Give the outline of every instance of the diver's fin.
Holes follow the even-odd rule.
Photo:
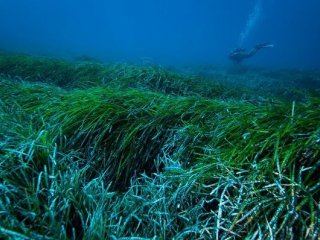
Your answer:
[[[274,46],[274,44],[272,43],[264,43],[256,45],[257,50],[258,49],[265,48],[273,48]]]

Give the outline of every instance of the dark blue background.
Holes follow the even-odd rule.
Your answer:
[[[145,59],[154,63],[177,64],[230,64],[227,56],[230,51],[240,45],[240,34],[245,30],[247,22],[259,0],[0,0],[0,49],[14,51],[59,56],[90,55],[107,60],[128,61],[134,61],[139,62]],[[260,0],[260,15],[244,40],[242,46],[248,48],[260,42],[273,41],[276,48],[264,50],[248,61],[248,64],[264,66],[310,68],[320,68],[320,0]]]

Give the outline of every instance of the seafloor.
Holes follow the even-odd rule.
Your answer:
[[[177,71],[152,65],[104,64],[85,59],[71,61],[22,55],[0,54],[0,238],[19,239],[318,239],[320,226],[320,185],[319,181],[320,163],[320,71],[258,69],[247,67],[224,69],[208,66],[199,66]]]

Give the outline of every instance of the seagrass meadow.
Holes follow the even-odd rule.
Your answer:
[[[179,73],[159,66],[124,64],[105,64],[87,61],[71,61],[23,55],[0,54],[0,238],[15,239],[319,239],[320,221],[320,73],[315,71],[277,70],[255,70],[239,73],[217,73],[206,74],[203,70],[196,74]]]

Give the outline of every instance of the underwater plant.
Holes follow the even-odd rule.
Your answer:
[[[319,239],[319,201],[320,187],[318,174],[320,166],[320,99],[316,92],[305,90],[306,96],[293,101],[278,93],[261,95],[249,88],[236,88],[228,84],[221,84],[208,79],[201,80],[155,67],[82,63],[71,63],[64,61],[23,56],[1,56],[0,65],[0,166],[0,237],[16,239],[233,239],[303,238]],[[294,84],[287,84],[287,89],[294,89],[301,94]]]

